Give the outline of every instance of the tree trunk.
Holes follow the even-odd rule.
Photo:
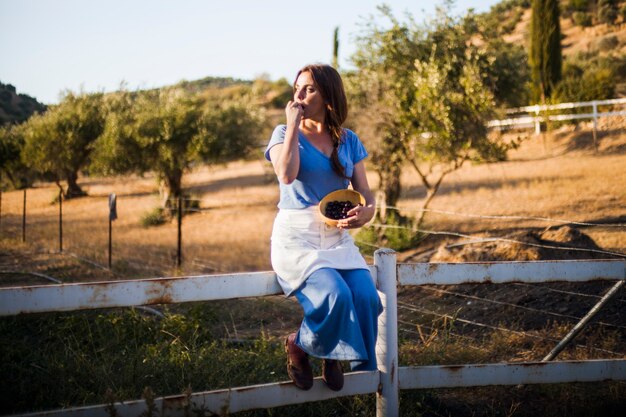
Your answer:
[[[390,210],[396,210],[397,202],[399,199],[401,191],[401,184],[400,182],[401,166],[390,166],[376,170],[379,178],[379,185],[377,195],[377,204],[379,208],[377,215],[380,222],[384,224],[385,223]]]
[[[17,182],[12,174],[8,169],[7,171],[3,171],[8,178],[14,189],[19,189],[21,188],[19,183]]]
[[[443,180],[448,174],[455,171],[461,167],[467,158],[465,157],[458,161],[455,161],[454,164],[447,169],[440,173],[440,175],[434,183],[427,181],[426,177],[418,170],[418,174],[422,175],[422,179],[423,183],[426,188],[427,192],[425,200],[422,206],[422,210],[417,220],[416,224],[416,228],[420,229],[423,224],[427,210],[434,197],[438,191]],[[415,166],[417,170],[417,166],[415,165]]]
[[[175,209],[177,205],[177,200],[179,196],[182,196],[182,170],[174,170],[163,175],[160,181],[160,192],[162,200],[162,207],[171,211]]]
[[[422,211],[421,211],[416,223],[416,228],[421,229],[425,218],[426,212],[430,204],[438,190],[442,179],[444,175],[442,175],[440,179],[431,188],[427,189],[427,192],[425,200],[422,206]]]
[[[65,199],[69,199],[79,197],[87,195],[80,187],[77,183],[78,175],[78,171],[67,171],[66,174],[66,179],[68,186],[65,192],[64,197]]]
[[[58,188],[59,188],[60,192],[61,198],[65,198],[65,194],[66,194],[64,190],[60,180],[58,179],[57,179],[54,181]]]
[[[402,167],[404,159],[402,142],[399,139],[400,135],[395,130],[382,137],[380,143],[379,148],[372,153],[372,161],[379,179],[378,191],[376,196],[378,209],[376,217],[381,223],[385,224],[388,218],[389,212],[397,209],[388,207],[396,207],[401,191],[401,178]]]

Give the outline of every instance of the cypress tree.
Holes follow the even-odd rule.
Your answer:
[[[338,69],[338,59],[339,39],[338,37],[339,27],[336,27],[334,31],[333,50],[333,55],[332,64],[333,68]]]
[[[532,0],[531,36],[529,61],[531,68],[531,75],[533,83],[533,99],[543,102],[549,98],[554,88],[561,78],[562,57],[561,52],[561,35],[559,19],[559,7],[558,0]]]

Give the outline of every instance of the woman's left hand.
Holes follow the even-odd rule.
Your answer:
[[[363,206],[359,205],[347,212],[348,217],[338,220],[337,227],[341,229],[352,229],[361,227],[371,220],[375,213],[375,208],[373,205]]]

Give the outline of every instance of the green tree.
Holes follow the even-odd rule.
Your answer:
[[[368,34],[360,38],[359,48],[352,60],[358,70],[347,75],[347,84],[353,108],[358,107],[356,115],[352,116],[351,123],[357,125],[372,152],[372,162],[379,177],[379,199],[381,221],[386,223],[386,217],[394,210],[386,210],[386,206],[396,206],[401,190],[400,175],[405,164],[412,167],[421,180],[427,192],[417,226],[424,222],[423,214],[437,192],[444,178],[469,160],[481,161],[504,159],[507,147],[487,135],[486,123],[494,115],[496,75],[487,69],[493,66],[497,55],[493,51],[473,43],[475,26],[471,20],[450,17],[446,10],[440,10],[437,18],[426,27],[421,28],[409,17],[408,23],[402,23],[393,17],[389,9],[384,7],[380,9],[391,21],[391,27],[382,29],[370,23]],[[402,218],[393,213],[393,219]]]
[[[561,43],[561,35],[559,17],[559,5],[558,0],[532,0],[531,36],[529,62],[531,69],[531,75],[533,86],[533,100],[544,102],[551,97],[552,91],[561,79],[562,56]]]
[[[103,109],[103,93],[77,95],[69,91],[62,99],[59,105],[49,109],[46,113],[32,116],[26,123],[25,138],[25,144],[22,156],[23,162],[43,175],[51,175],[61,190],[64,189],[59,181],[65,180],[68,186],[64,191],[64,198],[71,198],[86,195],[77,183],[79,171],[88,166],[95,142],[102,133],[104,127],[105,113]]]
[[[20,189],[30,187],[35,180],[36,174],[34,171],[24,164],[21,158],[21,153],[24,146],[24,125],[10,125],[0,126],[0,172],[2,176],[2,185],[8,184],[15,189]]]
[[[485,47],[486,54],[481,57],[482,61],[478,63],[481,69],[481,75],[485,80],[485,84],[493,94],[497,107],[518,107],[526,105],[529,100],[528,88],[527,87],[530,81],[530,72],[528,62],[528,54],[521,45],[507,43],[498,37],[487,39]]]
[[[576,59],[576,57],[571,57],[565,62],[563,74],[563,78],[555,90],[555,96],[559,102],[578,102],[607,99],[612,99],[615,95],[616,84],[615,65],[610,59],[598,57],[594,59]],[[581,108],[579,112],[583,113],[589,109]]]
[[[409,116],[411,105],[414,99],[414,87],[410,81],[410,75],[414,69],[415,58],[426,56],[426,46],[422,42],[423,32],[410,17],[407,23],[399,22],[388,7],[382,5],[378,10],[391,21],[391,28],[382,28],[376,25],[373,20],[368,22],[364,34],[358,38],[358,47],[351,59],[357,70],[345,75],[347,93],[350,97],[351,110],[349,123],[358,126],[359,133],[368,146],[371,154],[371,160],[378,178],[377,203],[379,209],[377,213],[378,219],[385,224],[389,215],[398,218],[394,210],[386,207],[395,207],[402,190],[400,178],[405,158],[402,142],[411,132],[405,124],[411,125]],[[379,241],[384,239],[383,233],[379,233]]]
[[[437,46],[434,44],[432,53],[428,60],[415,60],[416,71],[412,75],[412,80],[416,88],[414,105],[411,110],[411,115],[418,125],[416,133],[403,140],[404,150],[408,160],[421,180],[427,191],[422,207],[425,210],[430,204],[445,177],[450,173],[458,169],[469,159],[480,162],[502,160],[506,158],[507,146],[489,138],[486,123],[494,117],[494,97],[482,80],[478,54],[470,49],[466,50],[464,62],[458,62],[457,56],[447,53],[437,56]],[[423,223],[425,212],[421,211],[417,224],[419,228]]]
[[[332,66],[336,69],[340,68],[339,67],[338,59],[339,41],[339,27],[336,27],[334,31],[333,42],[333,49]]]
[[[182,195],[182,179],[184,172],[197,162],[220,163],[245,156],[257,143],[258,135],[263,119],[259,112],[242,101],[205,102],[197,95],[191,95],[180,88],[169,88],[133,94],[121,91],[112,99],[111,108],[104,133],[98,144],[95,167],[99,172],[112,173],[145,172],[152,171],[157,174],[164,208],[173,207],[172,200]]]

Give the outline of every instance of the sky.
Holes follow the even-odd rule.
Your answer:
[[[0,82],[14,85],[19,93],[27,94],[46,104],[57,103],[62,92],[68,90],[76,92],[115,91],[123,83],[130,90],[171,85],[183,80],[191,81],[209,76],[228,77],[250,80],[263,75],[273,80],[284,77],[291,81],[298,69],[311,62],[331,62],[334,28],[339,27],[339,67],[350,68],[350,57],[355,50],[355,39],[371,16],[380,26],[387,23],[376,9],[383,1],[357,0],[317,0],[299,3],[281,0],[0,0]],[[422,1],[386,0],[395,16],[402,20],[406,11],[419,23],[432,16],[441,0]],[[472,8],[478,13],[487,11],[502,0],[456,0],[452,13],[459,15]]]

